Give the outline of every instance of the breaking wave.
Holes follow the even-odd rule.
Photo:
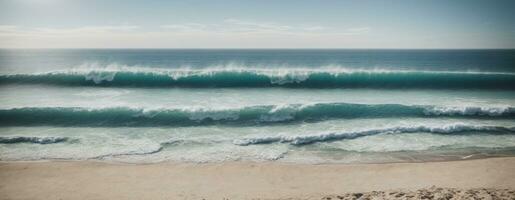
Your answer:
[[[515,133],[515,127],[489,126],[481,126],[461,124],[449,124],[451,125],[439,126],[402,126],[379,129],[373,129],[335,133],[324,133],[312,135],[294,136],[283,135],[281,136],[274,136],[250,138],[238,140],[232,142],[237,145],[242,145],[242,146],[258,144],[277,143],[275,142],[288,143],[295,145],[302,145],[320,142],[327,142],[345,139],[353,139],[366,136],[381,134],[391,134],[408,133],[425,132],[439,134],[448,134],[468,132],[478,132],[511,133]]]
[[[70,139],[66,137],[33,137],[15,136],[12,136],[8,137],[0,137],[0,144],[10,144],[23,143],[42,144],[49,144],[66,142]]]
[[[360,104],[338,103],[303,104],[293,104],[280,106],[274,105],[255,106],[232,109],[215,110],[203,109],[146,109],[123,107],[95,108],[57,107],[26,107],[0,110],[0,126],[19,125],[50,125],[73,126],[185,126],[194,125],[227,124],[246,125],[287,122],[318,121],[332,119],[409,117],[436,117],[440,116],[455,117],[502,118],[515,118],[515,108],[509,107],[446,107],[415,105],[385,104]]]
[[[71,86],[106,86],[129,87],[280,87],[303,88],[479,88],[502,89],[515,89],[515,74],[507,73],[432,71],[398,71],[376,70],[352,70],[341,68],[316,69],[290,68],[269,69],[265,68],[254,69],[250,68],[216,68],[194,69],[172,69],[129,67],[118,67],[118,68],[73,70],[31,74],[20,74],[0,75],[0,84],[45,84]]]

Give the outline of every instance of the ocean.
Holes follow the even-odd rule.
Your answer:
[[[0,161],[64,160],[93,160],[136,163],[173,162],[193,162],[197,163],[234,161],[304,163],[360,163],[415,162],[468,159],[515,155],[515,50],[411,50],[347,49],[49,49],[1,49],[0,54]]]

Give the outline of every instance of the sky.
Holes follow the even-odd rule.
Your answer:
[[[391,0],[387,1],[371,0],[194,0],[147,0],[0,0],[0,48],[414,48],[418,49],[435,48],[515,48],[515,1],[509,0]]]

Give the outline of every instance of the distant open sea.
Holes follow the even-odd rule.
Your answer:
[[[486,157],[515,155],[515,50],[344,50],[302,49],[296,50],[198,49],[1,49],[0,54],[0,161],[53,160],[96,160],[138,163],[147,163],[167,161],[180,162],[267,161],[302,163],[358,163],[413,162],[468,159]]]

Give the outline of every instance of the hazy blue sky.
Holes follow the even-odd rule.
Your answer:
[[[257,0],[253,1],[241,0],[149,1],[135,0],[0,0],[0,48],[24,47],[49,48],[515,48],[515,0],[400,0],[382,1],[354,0],[350,1],[338,0],[317,1],[297,0]]]

